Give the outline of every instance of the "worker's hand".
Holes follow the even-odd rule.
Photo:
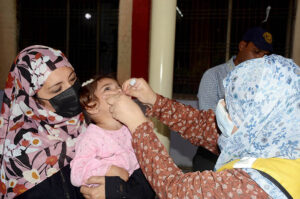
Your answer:
[[[127,80],[123,83],[122,88],[123,92],[127,95],[135,97],[141,102],[146,105],[151,106],[153,106],[156,100],[156,94],[148,84],[143,78],[132,78]]]
[[[130,97],[123,94],[118,94],[120,95],[113,95],[107,98],[106,100],[107,102],[110,106],[109,111],[111,112],[113,117],[127,126],[131,132],[132,134],[138,126],[143,123],[149,120],[147,120],[147,119],[140,108]]]

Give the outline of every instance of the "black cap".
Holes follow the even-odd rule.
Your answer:
[[[272,34],[260,27],[253,27],[255,28],[248,29],[246,33],[243,36],[242,40],[247,41],[245,42],[250,42],[250,41],[254,43],[256,47],[262,50],[268,51],[271,52],[273,51],[272,42]]]

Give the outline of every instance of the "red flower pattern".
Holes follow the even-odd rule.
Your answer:
[[[0,191],[3,195],[6,194],[6,185],[2,182],[0,180]]]
[[[12,73],[9,73],[8,76],[6,83],[5,89],[6,88],[12,88],[13,86],[14,77],[10,74]]]
[[[18,184],[13,188],[13,192],[17,194],[15,195],[19,195],[25,192],[27,189],[25,186],[26,185],[21,184]]]
[[[41,119],[37,116],[35,115],[34,115],[33,114],[32,119],[37,120]]]
[[[81,113],[79,119],[81,121],[85,120],[84,119],[84,115],[85,114]]]
[[[23,140],[21,143],[22,146],[26,147],[31,143],[27,140]]]
[[[4,114],[5,110],[4,102],[3,104],[2,102],[1,114]]]
[[[55,117],[53,116],[50,116],[49,115],[48,120],[52,121],[55,121]]]
[[[38,59],[43,56],[42,55],[41,53],[37,53],[35,56],[35,59]]]
[[[58,159],[57,156],[49,156],[46,160],[46,162],[45,163],[51,166],[55,165]]]
[[[20,89],[22,89],[22,85],[19,79],[17,79],[17,83]]]
[[[40,120],[46,120],[47,118],[45,116],[41,115],[39,117]]]
[[[17,123],[13,126],[10,128],[10,131],[16,130],[22,126],[23,126],[24,122],[19,122]]]

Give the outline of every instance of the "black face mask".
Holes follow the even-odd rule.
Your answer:
[[[40,98],[38,99],[48,100],[55,110],[55,113],[61,116],[69,118],[73,117],[79,114],[82,110],[81,105],[80,107],[78,92],[80,88],[80,84],[78,80],[71,86],[71,87],[61,93],[50,99],[46,99]]]

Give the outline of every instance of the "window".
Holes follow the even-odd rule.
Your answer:
[[[49,1],[43,0],[18,0],[17,3],[19,35],[19,50],[20,50],[30,45],[39,44],[50,46],[62,50],[66,55],[71,63],[74,67],[79,77],[82,81],[97,73],[115,75],[117,68],[117,45],[118,23],[118,12],[119,0],[91,0],[87,1],[81,0],[53,0]]]
[[[196,99],[196,96],[201,78],[204,72],[208,69],[226,61],[226,53],[229,58],[237,53],[238,49],[238,44],[247,29],[254,26],[262,26],[273,34],[273,41],[274,53],[290,57],[292,47],[291,44],[294,17],[295,13],[295,0],[282,1],[276,0],[269,1],[253,0],[245,0],[241,1],[237,0],[218,1],[218,0],[203,1],[195,0],[178,0],[177,4],[183,16],[177,14],[174,67],[174,75],[173,92],[175,98],[185,98]],[[268,21],[265,23],[260,23],[266,18],[266,8],[270,5],[271,9]],[[227,32],[231,34],[227,39]]]

